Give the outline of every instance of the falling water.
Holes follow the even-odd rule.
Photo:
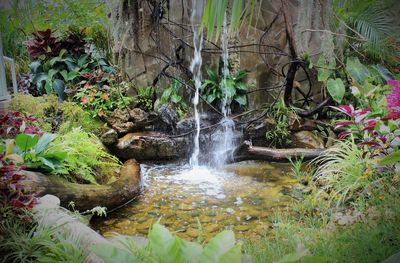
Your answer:
[[[214,157],[211,163],[215,166],[220,166],[225,164],[229,160],[233,158],[233,152],[235,145],[235,139],[234,124],[233,120],[229,118],[231,112],[230,105],[232,99],[232,95],[227,85],[227,78],[229,75],[229,62],[228,43],[229,39],[227,23],[227,16],[225,13],[223,24],[223,28],[221,37],[222,51],[222,60],[223,64],[222,75],[222,89],[224,96],[222,103],[221,112],[223,113],[223,117],[221,121],[222,130],[217,131],[214,137],[218,139],[215,144],[213,153]]]
[[[196,125],[196,131],[194,139],[194,147],[192,155],[190,161],[190,166],[199,166],[199,160],[198,162],[200,147],[199,148],[200,126],[200,118],[198,109],[199,99],[199,90],[201,86],[201,72],[202,58],[201,53],[203,38],[203,33],[201,28],[200,30],[200,24],[204,2],[203,0],[192,0],[192,7],[191,22],[193,33],[194,55],[191,64],[190,69],[193,74],[193,78],[195,86],[195,95],[193,100],[194,110],[194,114]]]

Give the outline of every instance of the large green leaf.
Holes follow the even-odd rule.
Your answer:
[[[33,61],[29,66],[29,68],[32,74],[36,74],[42,71],[43,70],[42,67],[42,63],[39,61]]]
[[[55,79],[53,82],[52,86],[54,91],[56,92],[60,100],[63,101],[67,99],[67,95],[65,93],[65,86],[64,81],[63,81],[59,79]]]
[[[345,87],[343,81],[339,78],[335,79],[329,79],[327,83],[327,87],[328,91],[331,96],[336,102],[341,103],[345,93]]]
[[[233,248],[235,249],[235,239],[233,231],[225,230],[218,234],[213,238],[209,242],[204,248],[202,255],[201,253],[200,262],[203,263],[209,263],[220,262],[220,259]],[[229,263],[240,262],[241,258],[238,256]]]
[[[247,98],[245,94],[241,95],[239,95],[235,96],[234,100],[241,106],[246,106],[247,104]]]
[[[15,144],[22,152],[26,152],[37,144],[39,140],[39,136],[37,135],[33,135],[27,134],[21,133],[23,134],[18,134],[15,139]]]
[[[160,259],[169,254],[169,247],[174,240],[174,238],[170,232],[163,226],[158,223],[155,223],[150,230],[148,236],[149,241],[149,245],[151,249]]]
[[[35,152],[38,153],[38,154],[43,152],[47,147],[50,143],[51,142],[57,137],[57,135],[49,133],[44,133],[40,138],[34,148]]]
[[[109,244],[96,244],[91,247],[91,251],[97,256],[101,258],[105,263],[125,263],[140,262],[140,260],[133,254],[124,249],[119,248]]]
[[[347,57],[346,69],[350,75],[354,80],[360,84],[363,84],[368,77],[370,77],[370,73],[367,67],[361,63],[357,57],[349,57],[348,59]]]
[[[336,66],[336,63],[334,59],[331,59],[329,63],[330,64],[326,63],[325,58],[324,56],[320,56],[317,62],[318,70],[318,81],[324,82],[328,80],[332,72],[332,68],[333,70]]]

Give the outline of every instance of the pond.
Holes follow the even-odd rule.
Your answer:
[[[114,212],[110,213],[106,219],[95,219],[91,226],[105,236],[111,236],[116,233],[128,235],[146,235],[150,226],[158,220],[170,230],[179,236],[191,240],[208,240],[217,233],[225,229],[233,229],[237,238],[255,239],[262,235],[271,227],[270,216],[278,209],[285,207],[292,202],[292,198],[284,194],[284,190],[297,182],[290,176],[290,165],[285,164],[258,162],[243,162],[227,165],[219,169],[200,167],[193,169],[175,164],[158,165],[154,164],[141,164],[144,184],[144,190],[140,197],[126,206]]]

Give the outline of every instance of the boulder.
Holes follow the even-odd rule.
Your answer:
[[[155,125],[154,130],[162,132],[165,132],[174,134],[176,130],[176,126],[179,120],[179,117],[176,111],[173,106],[168,104],[163,104],[165,105],[161,105],[157,111],[159,118],[159,120],[153,125]]]
[[[247,140],[251,140],[254,145],[263,146],[267,146],[268,143],[266,139],[266,133],[267,131],[275,128],[276,124],[275,120],[271,118],[264,118],[255,121],[251,123],[246,127],[244,135],[244,139]]]
[[[113,112],[106,120],[107,124],[108,124],[120,135],[122,135],[130,132],[134,132],[139,130],[143,130],[147,126],[151,125],[160,118],[158,116],[155,112],[146,112],[139,108],[134,108],[132,109],[118,109]]]
[[[292,134],[292,142],[290,146],[293,148],[299,147],[297,148],[321,149],[324,148],[324,142],[323,138],[310,131],[301,131]]]
[[[158,132],[139,132],[135,133],[129,133],[119,139],[117,144],[112,149],[115,155],[122,159],[127,159],[134,158],[140,161],[147,160],[168,160],[181,158],[186,156],[188,150],[187,141],[181,138],[171,139],[165,134]]]
[[[108,131],[102,134],[100,138],[101,142],[105,145],[112,145],[118,142],[118,133],[113,129],[109,129]]]

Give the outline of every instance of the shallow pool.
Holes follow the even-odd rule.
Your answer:
[[[283,189],[292,185],[296,182],[290,175],[290,165],[284,164],[257,162],[242,162],[224,166],[219,169],[213,169],[202,167],[192,169],[187,166],[181,166],[174,164],[161,165],[151,164],[141,164],[144,184],[144,192],[139,198],[128,205],[108,215],[107,219],[96,219],[91,225],[107,237],[115,233],[133,235],[146,235],[150,225],[160,219],[161,223],[180,236],[190,240],[198,239],[207,240],[218,232],[224,229],[234,229],[237,238],[257,238],[264,234],[271,226],[270,218],[274,211],[285,206],[293,199],[282,193]]]

